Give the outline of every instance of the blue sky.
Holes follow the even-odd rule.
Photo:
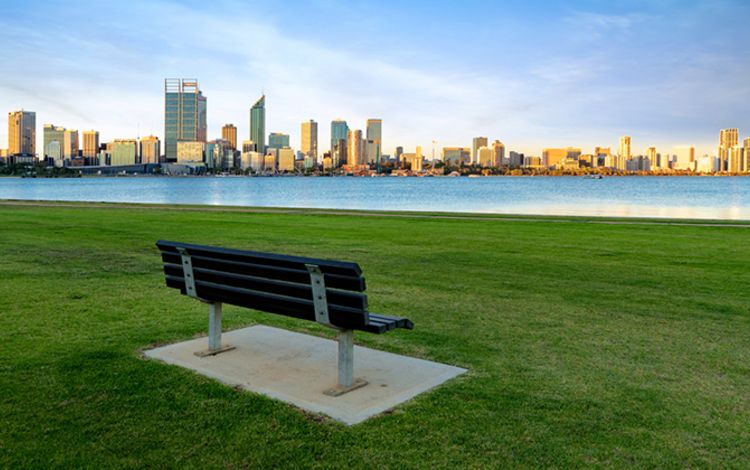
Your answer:
[[[292,146],[298,146],[300,122],[312,118],[319,122],[321,149],[327,149],[330,121],[341,116],[354,128],[363,128],[367,117],[384,119],[384,150],[422,145],[428,153],[434,139],[438,146],[470,146],[473,135],[503,140],[508,148],[538,155],[543,147],[580,146],[590,152],[595,145],[616,147],[619,135],[632,134],[635,152],[654,144],[664,151],[678,145],[694,144],[700,153],[715,152],[720,128],[739,127],[742,138],[750,135],[750,4],[747,0],[553,1],[502,2],[476,1],[236,1],[0,1],[0,57],[5,67],[0,76],[0,110],[23,108],[36,111],[39,135],[43,123],[101,131],[102,141],[163,133],[163,78],[170,77],[198,78],[208,101],[209,138],[218,137],[223,123],[234,122],[243,138],[248,134],[248,108],[264,89],[267,95],[267,131],[291,133]],[[0,142],[7,142],[7,126],[1,125]]]

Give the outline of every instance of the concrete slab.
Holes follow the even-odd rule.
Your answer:
[[[466,369],[357,346],[354,347],[354,376],[368,381],[366,386],[336,397],[328,396],[323,393],[337,384],[337,342],[326,339],[266,326],[257,326],[226,332],[222,335],[222,343],[232,345],[235,349],[214,356],[198,357],[193,353],[207,349],[207,338],[201,338],[165,346],[146,351],[145,356],[193,370],[232,386],[236,386],[293,404],[308,411],[324,414],[349,425],[356,424],[396,406],[463,373]]]

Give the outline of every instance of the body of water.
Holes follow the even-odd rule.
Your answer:
[[[0,199],[150,203],[375,210],[468,212],[518,214],[728,219],[733,220],[750,220],[750,177],[608,177],[600,180],[577,177],[551,177],[417,178],[395,177],[371,178],[343,177],[123,177],[107,178],[44,179],[40,178],[0,178]]]

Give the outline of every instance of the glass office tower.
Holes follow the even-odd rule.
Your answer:
[[[200,90],[196,79],[165,79],[165,152],[166,160],[172,162],[177,161],[177,143],[182,141],[191,142],[207,142],[207,100]]]
[[[250,140],[254,142],[256,146],[256,151],[264,155],[265,153],[265,95],[262,95],[251,108],[250,113]]]
[[[346,141],[348,136],[349,129],[346,121],[344,120],[338,119],[331,122],[331,151],[334,151],[341,140]]]
[[[382,153],[382,119],[367,119],[366,134],[367,143],[366,150],[368,163],[379,163]]]

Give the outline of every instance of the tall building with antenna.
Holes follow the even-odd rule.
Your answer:
[[[177,161],[177,142],[207,142],[207,98],[202,94],[197,79],[165,79],[165,123],[164,146],[166,161]]]

